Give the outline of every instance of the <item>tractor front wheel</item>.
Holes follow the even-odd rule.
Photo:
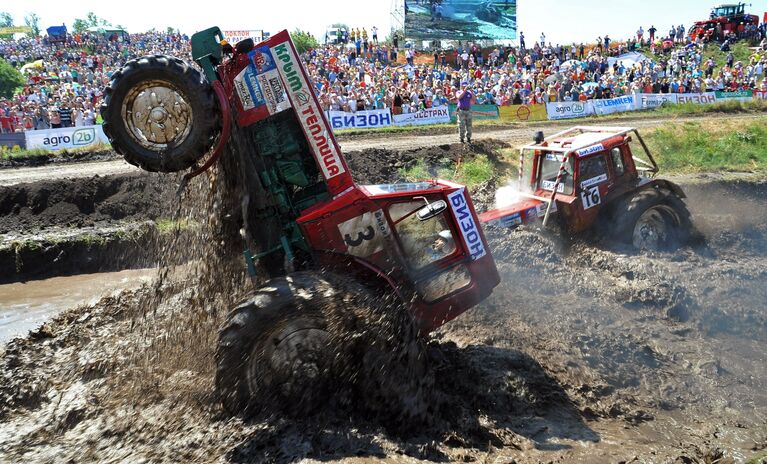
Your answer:
[[[613,219],[613,235],[616,240],[632,245],[638,250],[667,251],[675,249],[687,243],[692,227],[689,211],[683,201],[673,193],[662,189],[648,189],[639,192],[627,200],[619,204],[619,208]]]

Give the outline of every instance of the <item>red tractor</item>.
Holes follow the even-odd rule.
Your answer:
[[[709,20],[703,21],[697,21],[689,28],[689,36],[694,41],[700,38],[702,41],[718,40],[719,41],[733,34],[740,36],[749,25],[758,26],[759,22],[758,16],[747,14],[745,12],[746,3],[738,3],[736,4],[724,4],[714,7],[711,12]]]
[[[257,45],[250,38],[231,46],[216,27],[192,36],[192,55],[204,73],[175,57],[150,56],[130,61],[112,77],[102,109],[105,130],[114,148],[129,162],[150,171],[173,172],[192,168],[185,180],[206,171],[218,158],[217,177],[237,192],[234,208],[224,213],[234,219],[235,240],[241,241],[248,269],[260,284],[230,315],[219,333],[216,386],[225,407],[232,413],[251,412],[276,404],[288,409],[327,400],[322,389],[345,372],[359,384],[376,384],[384,397],[399,389],[402,394],[390,400],[411,409],[423,393],[408,385],[408,373],[417,372],[422,360],[410,335],[427,334],[487,298],[500,279],[466,187],[443,180],[399,184],[357,185],[316,96],[314,87],[286,30]],[[398,321],[399,327],[380,323],[383,319]],[[406,315],[389,318],[385,311]],[[397,409],[398,405],[384,403],[383,408]],[[382,367],[380,359],[392,361]]]
[[[482,214],[479,219],[484,223],[509,227],[542,220],[544,227],[553,217],[568,234],[577,234],[588,230],[597,232],[640,249],[660,250],[671,249],[686,242],[692,229],[690,214],[683,201],[685,195],[681,188],[671,181],[653,178],[659,169],[637,129],[621,127],[595,127],[579,126],[558,133],[544,139],[542,133],[537,133],[534,143],[520,148],[519,180],[516,188],[502,189],[497,200],[499,208]],[[631,146],[632,134],[637,138],[645,156],[640,156]]]

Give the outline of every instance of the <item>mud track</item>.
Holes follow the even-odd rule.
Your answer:
[[[436,375],[432,423],[389,425],[352,407],[325,409],[299,420],[266,415],[247,421],[225,416],[211,394],[216,330],[232,300],[248,288],[241,277],[215,273],[225,262],[202,263],[160,275],[157,283],[66,312],[24,338],[7,343],[0,354],[0,461],[19,462],[294,462],[300,460],[366,462],[384,458],[396,462],[702,462],[743,462],[767,449],[767,366],[764,347],[767,340],[767,184],[757,181],[726,181],[706,177],[682,179],[694,220],[707,240],[673,253],[637,254],[583,237],[573,240],[530,228],[487,231],[503,280],[490,299],[443,328],[432,339],[428,350]],[[353,153],[349,160],[362,183],[396,179],[399,166],[420,158],[442,162],[458,153],[454,145],[401,152],[376,148]],[[492,182],[472,192],[478,203],[487,205],[497,186]],[[207,252],[198,241],[174,243],[189,253]]]

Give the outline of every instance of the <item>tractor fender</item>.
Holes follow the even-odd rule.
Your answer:
[[[669,180],[663,179],[653,179],[647,186],[658,186],[659,188],[663,188],[672,192],[679,198],[686,198],[685,194],[681,187],[677,184]]]
[[[611,198],[606,206],[600,213],[598,221],[610,220],[616,213],[616,208],[623,204],[625,200],[639,192],[652,188],[668,190],[678,197],[683,199],[687,197],[679,185],[671,181],[664,179],[639,178],[633,189],[627,186],[625,191]]]
[[[373,290],[388,294],[394,293],[400,301],[409,305],[409,301],[405,299],[400,287],[392,277],[368,261],[346,254],[323,251],[316,254],[317,260],[322,269],[335,272],[340,275],[345,275],[372,289]]]

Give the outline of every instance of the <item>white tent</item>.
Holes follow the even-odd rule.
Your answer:
[[[641,53],[635,52],[630,52],[617,56],[619,57],[608,57],[608,66],[612,67],[617,61],[620,65],[621,61],[626,69],[630,69],[641,63],[647,61],[651,60]]]

